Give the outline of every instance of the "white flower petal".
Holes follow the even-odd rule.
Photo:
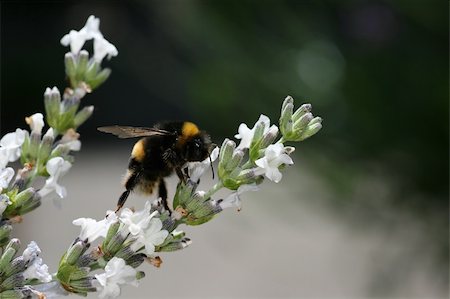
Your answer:
[[[46,165],[46,169],[50,176],[46,181],[45,186],[38,192],[43,198],[54,191],[57,193],[60,198],[64,198],[67,194],[66,189],[62,186],[58,184],[58,180],[71,168],[71,164],[67,161],[60,157],[56,157],[49,160]]]
[[[261,158],[255,161],[255,163],[259,168],[255,168],[255,173],[259,175],[264,174],[271,180],[277,183],[281,180],[282,176],[281,172],[279,170],[280,165],[285,164],[294,164],[290,156],[286,154],[286,150],[283,144],[272,144],[267,147],[265,151],[265,155]]]
[[[109,56],[108,57],[109,60],[112,56],[116,56],[118,55],[118,51],[116,47],[111,43],[102,37],[96,37],[94,40],[94,60],[99,63],[103,60],[105,56]]]
[[[255,184],[247,184],[239,186],[238,190],[232,193],[219,204],[219,206],[223,209],[233,207],[235,207],[239,209],[241,208],[241,202],[240,195],[241,195],[246,192],[251,191],[255,191],[259,190],[259,186]]]
[[[44,126],[43,114],[41,113],[36,113],[25,119],[27,123],[30,127],[33,133],[34,132],[40,134],[42,133],[42,129]]]
[[[31,241],[28,245],[26,249],[24,251],[22,255],[24,257],[25,261],[31,261],[35,259],[36,257],[40,255],[41,251],[36,242],[35,241]]]
[[[35,258],[31,265],[29,265],[27,269],[23,272],[23,275],[25,279],[37,279],[41,282],[42,282],[46,283],[51,281],[52,277],[49,273],[47,265],[42,263],[42,258],[38,257],[39,258]]]
[[[156,211],[151,214],[150,215],[151,203],[147,201],[143,210],[134,212],[127,208],[123,210],[120,217],[120,221],[125,224],[125,228],[134,236],[141,234],[148,226],[152,217],[157,213]]]
[[[260,123],[264,124],[264,129],[263,133],[266,134],[269,129],[270,123],[270,119],[266,116],[262,114],[261,114],[258,120],[252,129],[249,129],[247,125],[243,123],[239,126],[238,130],[238,134],[236,134],[234,138],[241,139],[241,141],[239,145],[238,145],[236,149],[242,149],[249,148],[253,139],[256,128],[256,126]]]
[[[1,193],[1,189],[6,189],[9,185],[10,182],[14,175],[14,169],[10,167],[9,167],[2,170],[0,170],[0,191]]]
[[[115,223],[117,220],[116,214],[112,211],[107,211],[107,217],[99,221],[89,218],[80,218],[73,220],[73,224],[81,227],[79,237],[82,241],[87,239],[89,243],[91,243],[100,237],[105,238],[111,224]]]
[[[8,162],[13,162],[17,160],[20,156],[20,148],[24,141],[25,137],[26,131],[17,128],[15,132],[8,133],[1,138],[0,143],[0,168],[4,168]]]
[[[127,284],[137,286],[138,284],[136,277],[137,271],[133,268],[125,263],[124,259],[113,257],[107,264],[105,267],[105,272],[100,274],[95,275],[96,279],[98,283],[97,290],[100,292],[99,297],[102,298],[114,298],[120,295],[120,285]]]
[[[94,15],[90,15],[87,20],[85,25],[83,28],[86,30],[87,38],[90,39],[98,37],[101,37],[102,35],[99,29],[100,21],[100,19],[95,17]]]
[[[5,194],[0,194],[0,216],[2,215],[5,210],[8,206],[9,205],[13,203],[9,200],[9,197]]]

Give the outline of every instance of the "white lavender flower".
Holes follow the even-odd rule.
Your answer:
[[[88,18],[84,27],[80,31],[72,30],[67,34],[62,37],[60,42],[64,46],[70,46],[72,54],[78,54],[82,48],[86,41],[94,38],[103,37],[99,29],[99,25],[100,21],[99,19],[92,15],[88,17]]]
[[[113,56],[117,56],[118,54],[117,48],[111,43],[104,38],[99,28],[100,20],[91,14],[88,19],[84,27],[80,31],[72,30],[67,34],[62,37],[61,42],[62,46],[69,46],[70,44],[71,52],[76,55],[79,54],[83,46],[87,40],[94,39],[94,60],[99,64],[107,55],[109,60]]]
[[[79,235],[80,240],[87,240],[88,243],[91,243],[100,237],[105,238],[109,228],[111,224],[116,222],[118,218],[115,213],[116,212],[111,211],[107,211],[107,217],[100,221],[96,221],[95,219],[89,218],[80,218],[73,220],[73,224],[82,227]]]
[[[118,51],[116,47],[111,43],[102,37],[98,37],[94,39],[94,54],[93,58],[97,63],[101,63],[101,62],[106,55],[109,60],[112,56],[116,56],[118,55]]]
[[[38,257],[33,260],[33,261],[23,273],[24,278],[27,279],[37,279],[41,282],[46,283],[51,281],[52,277],[49,273],[47,264],[43,264],[42,258]]]
[[[67,193],[65,187],[59,185],[58,180],[71,168],[71,164],[67,161],[60,157],[56,157],[49,160],[46,165],[46,169],[50,176],[46,181],[45,186],[38,192],[41,197],[46,196],[55,191],[57,195],[61,198],[65,197]]]
[[[155,250],[155,246],[161,245],[164,241],[168,235],[168,230],[162,230],[162,224],[161,220],[157,218],[151,219],[148,227],[144,230],[142,234],[141,233],[134,244],[133,243],[132,249],[136,250],[143,246],[145,247],[145,254],[149,255],[153,254]]]
[[[47,282],[51,282],[52,278],[48,271],[48,266],[45,264],[43,264],[42,258],[39,257],[41,251],[36,242],[32,240],[22,254],[24,261],[28,263],[27,269],[23,273],[24,279],[37,279],[42,282],[46,283]]]
[[[277,183],[281,180],[282,176],[279,167],[284,164],[289,165],[293,164],[293,160],[291,158],[286,152],[284,145],[280,143],[270,145],[266,148],[265,153],[263,157],[255,161],[255,163],[258,167],[255,171],[255,173],[260,175],[264,173],[267,178]]]
[[[25,137],[26,131],[17,128],[15,132],[8,133],[0,139],[0,169],[5,168],[8,163],[16,161],[20,156],[20,148],[24,141]]]
[[[256,129],[257,126],[260,122],[264,127],[264,133],[265,133],[269,130],[270,120],[267,116],[261,114],[258,120],[255,124],[253,128],[251,130],[246,124],[242,123],[241,123],[238,129],[238,134],[236,134],[234,138],[241,139],[241,141],[237,148],[238,149],[242,149],[249,148],[253,139]]]
[[[246,185],[241,185],[237,190],[224,199],[218,202],[219,206],[223,209],[234,207],[238,209],[239,211],[241,208],[241,200],[240,196],[244,193],[250,191],[258,191],[260,187],[255,184],[244,184]]]
[[[204,160],[200,162],[192,162],[188,163],[188,168],[190,180],[194,182],[198,182],[198,181],[205,171],[210,167],[210,163],[214,162],[218,157],[219,155],[219,148],[215,147],[210,154],[210,157],[209,157]]]
[[[114,298],[119,296],[121,291],[120,286],[125,284],[129,284],[134,286],[138,286],[138,282],[136,278],[137,272],[135,269],[128,265],[127,266],[125,262],[122,258],[113,257],[107,264],[105,267],[105,273],[95,275],[98,283],[97,289],[100,298]]]
[[[126,229],[134,236],[140,235],[148,226],[152,217],[158,213],[156,211],[150,214],[151,206],[150,201],[147,201],[143,210],[134,212],[127,208],[123,210],[120,217],[120,221],[124,224]]]

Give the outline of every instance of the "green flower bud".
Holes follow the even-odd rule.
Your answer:
[[[17,274],[10,276],[3,281],[0,286],[2,290],[9,290],[14,288],[23,286],[24,282],[24,278],[22,274],[23,273],[17,273]]]
[[[223,143],[219,153],[219,177],[221,177],[221,176],[225,170],[226,166],[229,162],[231,159],[236,146],[235,142],[226,138]]]
[[[75,87],[77,82],[76,81],[75,76],[76,78],[77,68],[77,64],[75,56],[70,52],[69,52],[65,54],[65,60],[64,58],[66,74],[70,81],[72,87]]]
[[[274,142],[278,134],[278,130],[277,126],[273,125],[272,125],[266,133],[261,140],[259,147],[260,149],[264,149]],[[257,159],[256,157],[255,160]]]
[[[255,131],[250,145],[250,149],[258,144],[263,136],[265,128],[265,124],[261,121],[258,121],[255,126]]]
[[[21,158],[21,163],[24,164],[30,161],[29,155],[30,149],[30,139],[28,131],[25,131],[25,134],[24,141],[21,147],[21,155],[20,160]]]
[[[188,238],[183,238],[182,240],[178,240],[170,243],[161,247],[160,248],[160,252],[171,252],[183,249],[192,244],[192,241]]]
[[[12,226],[8,224],[4,224],[0,226],[0,243],[2,244],[8,242],[10,234],[12,230]]]
[[[70,273],[69,278],[70,281],[83,279],[88,277],[87,276],[89,275],[90,269],[89,267],[85,267],[77,268],[75,267],[73,271]]]
[[[83,241],[80,240],[71,246],[67,252],[66,259],[66,263],[73,265],[77,262],[79,258],[83,253],[84,252],[86,247],[86,243]]]
[[[253,169],[244,169],[244,170],[240,172],[238,176],[237,175],[236,180],[241,181],[243,181],[243,184],[250,184],[251,182],[257,175]]]
[[[291,96],[287,96],[284,100],[282,104],[281,113],[282,116],[284,112],[285,111],[287,106],[289,105],[293,105],[294,100]],[[292,116],[292,113],[291,114]]]
[[[40,144],[41,140],[41,134],[37,132],[31,132],[30,139],[30,141],[28,151],[28,157],[31,161],[35,161],[37,157]]]
[[[26,262],[23,257],[24,256],[19,256],[14,259],[7,265],[6,266],[4,270],[4,277],[8,277],[14,274],[25,271],[26,266]]]
[[[38,155],[37,157],[38,161],[44,165],[50,155],[52,146],[53,145],[54,137],[53,128],[50,128],[43,137],[38,151]]]
[[[95,60],[91,60],[88,65],[86,72],[84,73],[84,77],[86,82],[89,82],[93,80],[97,74],[100,68],[100,65]]]
[[[89,53],[85,50],[81,50],[79,53],[78,58],[78,62],[76,70],[76,77],[78,80],[79,81],[84,81],[84,76],[88,66],[89,57]],[[77,86],[73,86],[74,88]]]
[[[299,131],[304,130],[304,129],[309,123],[313,118],[313,117],[312,113],[308,112],[301,116],[298,120],[294,122],[293,129],[293,130],[298,132]]]
[[[125,260],[126,260],[132,257],[135,253],[130,247],[130,245],[129,245],[122,247],[115,255],[115,257],[121,258]]]
[[[94,292],[96,291],[96,287],[94,287],[93,282],[93,278],[91,277],[86,277],[84,278],[75,280],[71,280],[69,285],[74,289],[75,293],[82,294],[87,294],[87,292]]]
[[[77,113],[74,118],[74,127],[77,128],[82,124],[92,115],[94,108],[94,106],[86,106]]]
[[[288,96],[284,101],[282,106],[280,120],[279,118],[280,131],[281,131],[283,135],[291,130],[292,126],[292,120],[293,110],[294,106],[292,97]]]
[[[196,188],[197,188],[197,184],[189,180],[184,185],[181,181],[177,186],[177,188],[175,196],[174,195],[173,207],[178,207],[179,205],[184,206],[185,206],[190,203],[192,199],[192,195]]]
[[[114,256],[116,252],[120,249],[126,238],[124,237],[119,233],[112,237],[109,243],[107,244],[106,249],[106,253],[107,253],[112,256]]]
[[[20,240],[16,238],[11,239],[10,241],[5,248],[4,251],[5,252],[10,248],[14,249],[16,253],[19,250],[20,246]]]
[[[105,68],[96,75],[95,78],[85,83],[88,83],[92,90],[96,89],[98,87],[107,80],[111,73],[111,71],[109,68]]]
[[[74,116],[77,110],[80,103],[80,99],[77,97],[72,96],[68,96],[62,101],[61,106],[61,112],[64,114],[68,114]]]
[[[315,117],[309,122],[308,126],[312,126],[313,124],[320,123],[322,122],[322,118],[320,117]]]
[[[104,241],[103,242],[102,247],[105,248],[106,248],[109,243],[113,237],[114,236],[116,235],[119,229],[120,225],[120,224],[117,220],[117,222],[111,224],[109,228],[106,236]]]
[[[304,140],[314,135],[322,128],[322,124],[320,123],[315,123],[312,125],[307,127],[305,131],[303,133],[300,138],[300,141]]]
[[[76,266],[81,267],[88,267],[93,263],[95,262],[97,258],[96,257],[94,254],[83,254],[77,261]]]
[[[32,211],[41,205],[41,196],[36,192],[32,198],[26,202],[20,207],[19,208],[18,213],[19,215],[23,215]]]
[[[69,129],[74,127],[74,120],[75,114],[77,111],[80,101],[80,99],[76,97],[71,96],[67,96],[63,101],[61,104],[61,113],[59,116],[58,127],[57,125],[56,129],[58,132],[63,133],[65,132]]]
[[[229,172],[233,170],[237,167],[239,166],[242,161],[245,154],[244,153],[242,150],[239,149],[234,152],[232,157],[230,161],[227,164],[225,168],[226,172]]]
[[[13,200],[12,199],[14,207],[20,207],[26,204],[32,199],[36,192],[34,188],[32,187],[29,188],[17,194]]]
[[[0,273],[4,273],[6,268],[8,267],[11,261],[15,255],[17,251],[13,247],[9,247],[9,248],[5,250],[0,259]]]
[[[136,274],[136,279],[139,280],[145,277],[145,272],[141,271],[138,271]]]
[[[208,219],[208,222],[213,216],[221,211],[221,209],[218,209],[217,206],[212,204],[211,201],[206,201],[208,202],[205,202],[196,209],[192,214],[194,217],[198,219],[206,217],[212,217]]]
[[[0,298],[3,299],[17,299],[28,298],[28,295],[30,294],[23,294],[25,293],[21,291],[23,290],[18,289],[16,290],[7,290],[0,293]]]
[[[295,122],[302,116],[306,113],[310,112],[312,109],[312,105],[310,104],[304,104],[300,106],[299,109],[296,110],[292,116],[292,120]]]
[[[136,268],[142,264],[147,256],[143,253],[139,253],[134,255],[127,260],[126,259],[126,264],[134,268]]]

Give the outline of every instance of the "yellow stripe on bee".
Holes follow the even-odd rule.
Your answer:
[[[135,159],[140,162],[144,159],[145,155],[144,141],[141,139],[135,144],[132,150],[131,157]]]
[[[183,145],[190,139],[195,136],[199,134],[200,130],[199,129],[194,123],[190,122],[184,122],[182,127],[181,134],[178,141],[178,146],[182,146]]]

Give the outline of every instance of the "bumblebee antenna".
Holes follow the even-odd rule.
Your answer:
[[[212,179],[214,180],[215,177],[214,174],[213,162],[212,161],[211,155],[209,155],[210,164],[212,173]]]

